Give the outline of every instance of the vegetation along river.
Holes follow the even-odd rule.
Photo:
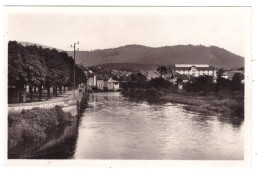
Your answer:
[[[62,137],[55,136],[53,141],[47,141],[40,149],[40,151],[28,158],[46,158],[93,159],[150,159],[195,160],[197,159],[202,160],[234,160],[243,159],[244,149],[244,123],[238,118],[233,118],[222,116],[207,116],[197,113],[190,112],[183,109],[184,105],[171,103],[151,103],[144,101],[134,101],[122,96],[119,92],[111,92],[107,93],[94,93],[89,95],[89,102],[78,123],[70,125],[66,132],[61,132]]]

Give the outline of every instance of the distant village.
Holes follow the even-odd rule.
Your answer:
[[[190,81],[192,77],[197,77],[205,75],[212,76],[213,78],[213,82],[216,83],[217,77],[217,73],[218,69],[214,67],[207,64],[177,64],[168,67],[168,70],[161,70],[159,69],[151,71],[139,71],[138,73],[143,75],[148,81],[154,78],[158,78],[160,77],[170,82],[174,85],[178,85],[178,89],[182,89],[184,84]],[[134,72],[123,70],[116,70],[114,69],[109,71],[104,69],[100,66],[87,68],[81,66],[84,72],[88,79],[87,82],[87,86],[88,90],[101,91],[119,91],[123,83],[130,81],[131,74],[135,74],[138,72]],[[240,68],[238,69],[224,69],[224,74],[223,72],[222,78],[232,80],[233,75],[236,73],[240,73],[244,74],[244,68]],[[243,79],[241,83],[245,83]]]

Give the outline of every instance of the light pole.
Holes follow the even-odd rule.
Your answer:
[[[71,44],[71,47],[74,47],[74,99],[75,97],[75,82],[76,84],[75,79],[75,63],[76,65],[75,60],[75,45],[80,43],[79,42],[79,40],[76,44],[75,42],[73,46]]]

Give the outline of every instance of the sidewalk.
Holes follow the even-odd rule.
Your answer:
[[[52,97],[51,99],[43,100],[44,101],[57,101],[61,100],[65,99],[63,100],[67,99],[72,98],[74,97],[74,90],[70,90],[56,97]],[[78,88],[76,89],[75,90],[75,96],[76,98],[78,96],[79,92],[79,88]],[[40,102],[39,100],[38,102]]]
[[[74,97],[74,90],[68,90],[70,91],[66,91],[66,92],[61,94],[56,97],[52,95],[50,99],[48,99],[47,94],[48,93],[43,93],[42,96],[41,101],[38,100],[38,95],[39,95],[38,93],[34,93],[33,99],[31,103],[29,94],[27,94],[26,98],[26,102],[20,103],[9,103],[8,106],[24,106],[26,104],[35,103],[39,103],[50,102],[63,100],[70,99]],[[75,91],[75,97],[77,97],[79,93],[79,89],[78,87]]]
[[[71,90],[66,92],[62,94],[57,97],[53,97],[53,98],[40,101],[36,101],[24,103],[20,103],[8,104],[8,113],[15,113],[20,112],[23,110],[29,110],[35,108],[52,108],[56,106],[66,106],[71,105],[79,95],[79,89],[76,89],[75,92],[75,96],[76,98],[74,98],[74,90]]]

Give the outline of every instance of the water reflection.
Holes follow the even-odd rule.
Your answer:
[[[89,106],[83,114],[81,122],[79,126],[79,133],[75,153],[73,159],[229,159],[243,159],[243,122],[239,122],[240,126],[234,129],[234,122],[226,120],[218,116],[209,116],[201,115],[197,113],[189,112],[183,109],[184,105],[168,103],[150,103],[142,101],[131,100],[120,95],[120,93],[98,93],[90,95]]]
[[[49,133],[48,136],[47,140],[34,143],[35,142],[26,142],[9,149],[8,152],[8,158],[11,159],[66,159],[71,158],[74,154],[77,137],[78,131],[78,121],[74,121],[63,125],[60,125]]]
[[[220,115],[217,117],[218,121],[220,121],[222,123],[227,123],[231,124],[234,128],[238,128],[238,130],[243,123],[244,121],[244,119],[236,116],[226,116]]]
[[[184,110],[185,105],[165,102],[161,103],[132,100],[122,96],[119,92],[111,93],[95,93],[89,95],[89,99],[88,108],[84,111],[80,120],[58,128],[50,134],[48,140],[34,144],[30,143],[20,145],[15,149],[8,151],[10,158],[54,159],[146,159],[159,160],[163,159],[176,160],[239,160],[243,159],[244,127],[243,121],[236,117],[218,116],[207,116]]]

